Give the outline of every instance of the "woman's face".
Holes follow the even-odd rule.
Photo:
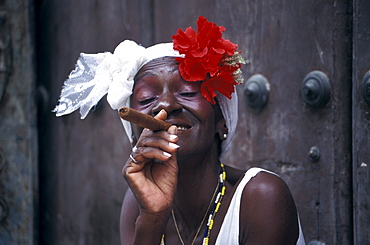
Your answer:
[[[174,62],[174,59],[158,59],[148,63],[141,69],[137,75],[131,99],[131,107],[146,114],[154,116],[163,108],[168,114],[166,121],[177,126],[179,139],[178,143],[180,146],[178,153],[178,157],[199,153],[206,154],[215,143],[217,149],[219,138],[216,134],[221,132],[219,132],[218,128],[224,127],[224,123],[221,111],[218,105],[213,105],[204,98],[200,92],[200,82],[188,82],[182,79],[178,70],[178,64]],[[134,125],[133,129],[135,137],[138,138],[142,129]]]

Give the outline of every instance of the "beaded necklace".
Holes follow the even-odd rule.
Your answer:
[[[207,227],[204,233],[203,245],[207,245],[209,244],[209,240],[210,234],[214,224],[214,220],[216,215],[220,208],[222,200],[225,194],[226,190],[225,179],[226,181],[226,172],[223,164],[221,162],[220,177],[219,175],[220,180],[219,187],[219,191],[217,196],[215,200],[213,208],[209,216],[208,220]]]
[[[226,190],[226,184],[225,186],[226,178],[226,172],[223,164],[221,162],[220,165],[219,182],[218,189],[218,193],[214,202],[213,207],[210,213],[208,218],[207,227],[204,233],[204,237],[203,240],[202,245],[208,245],[209,243],[209,238],[214,224],[214,220],[216,215],[220,208],[222,200],[225,194]],[[161,245],[164,245],[164,235],[162,235]],[[194,242],[196,238],[197,237],[192,241]]]

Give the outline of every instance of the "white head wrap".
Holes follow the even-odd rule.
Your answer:
[[[146,48],[141,46],[130,40],[125,40],[118,45],[113,53],[108,52],[95,54],[89,54],[81,53],[75,68],[64,83],[58,104],[53,111],[58,116],[69,114],[80,108],[81,119],[85,118],[90,110],[94,107],[105,94],[107,94],[107,100],[113,110],[117,110],[121,108],[130,106],[130,98],[133,88],[135,76],[142,66],[154,59],[167,56],[172,57],[183,57],[179,52],[173,49],[173,43],[162,43]],[[231,100],[221,94],[217,95],[217,99],[226,122],[229,131],[227,139],[222,144],[222,149],[224,154],[227,150],[230,142],[235,132],[238,118],[237,109],[237,96],[235,92]],[[132,142],[132,130],[129,122],[122,120],[125,131],[130,141]]]

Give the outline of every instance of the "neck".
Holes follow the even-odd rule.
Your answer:
[[[178,154],[177,159],[179,168],[178,181],[178,188],[184,185],[185,191],[191,186],[195,185],[195,189],[196,188],[200,187],[197,185],[204,181],[209,181],[209,179],[216,179],[220,166],[219,158],[217,152],[217,145],[215,142],[208,150],[204,150],[193,154]]]
[[[213,195],[219,179],[220,164],[217,153],[217,144],[213,144],[209,149],[204,152],[199,152],[196,154],[178,154],[177,157],[179,169],[178,180],[173,209],[177,220],[178,227],[183,238],[193,239],[206,213],[208,207]],[[202,228],[202,236],[206,224],[203,224]]]
[[[196,162],[192,161],[189,167],[184,163],[180,164],[178,184],[175,198],[174,209],[178,222],[183,225],[182,229],[195,232],[201,223],[209,206],[210,202],[213,202],[213,197],[216,187],[218,187],[220,164],[218,160],[212,160],[205,163]]]

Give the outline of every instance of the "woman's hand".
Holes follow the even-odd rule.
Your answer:
[[[149,216],[151,219],[156,217],[160,219],[168,219],[173,204],[175,191],[176,192],[178,167],[176,157],[176,152],[179,147],[177,144],[178,139],[176,126],[172,126],[166,131],[154,132],[148,129],[144,129],[138,141],[124,167],[122,172],[138,203],[140,208],[140,215]],[[167,112],[163,110],[155,117],[164,121],[167,117]]]

